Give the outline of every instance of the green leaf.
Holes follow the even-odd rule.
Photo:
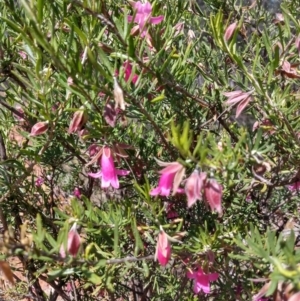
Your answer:
[[[98,274],[92,273],[87,273],[86,276],[88,280],[89,281],[94,284],[97,285],[101,284],[102,282],[102,278],[97,275]]]

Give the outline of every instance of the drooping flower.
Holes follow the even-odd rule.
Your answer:
[[[147,29],[146,27],[147,23],[156,25],[162,22],[164,18],[164,16],[152,17],[152,7],[150,2],[143,3],[140,1],[136,1],[138,2],[131,1],[130,3],[136,12],[135,16],[128,16],[128,22],[133,22],[139,24],[133,28],[131,32],[135,32],[138,28],[141,34],[141,37],[145,37],[147,34]]]
[[[75,222],[74,224],[71,228],[68,234],[67,246],[67,250],[70,255],[74,257],[77,255],[81,244],[81,241],[80,236],[77,231],[77,226]]]
[[[156,250],[155,256],[155,260],[156,260],[163,266],[167,265],[168,262],[171,256],[171,245],[168,238],[167,234],[165,233],[163,229],[161,229],[158,236]]]
[[[224,103],[227,105],[234,105],[238,103],[236,111],[236,118],[240,117],[239,116],[247,106],[252,99],[251,94],[252,96],[253,91],[248,92],[244,92],[240,90],[235,90],[237,91],[227,92],[222,93],[227,97],[228,97],[227,101]]]
[[[30,136],[35,136],[43,134],[48,130],[48,122],[40,122],[36,123],[32,128],[31,131]]]
[[[177,193],[182,179],[185,173],[185,169],[183,165],[178,162],[164,162],[157,160],[158,164],[161,166],[165,166],[165,168],[160,171],[161,176],[159,180],[158,187],[155,188],[150,191],[150,195],[154,196],[159,195],[165,196],[169,196],[171,189],[173,189],[173,195]]]
[[[207,294],[210,293],[210,283],[211,281],[215,281],[218,279],[219,275],[218,273],[213,273],[205,274],[201,267],[200,266],[194,271],[188,270],[187,275],[187,276],[189,279],[193,279],[193,284],[194,282],[193,289],[194,293],[197,294],[201,292],[202,291]]]
[[[205,172],[200,172],[197,168],[190,176],[186,181],[185,188],[185,192],[187,196],[187,203],[188,207],[191,207],[196,201],[201,199],[202,197],[202,191],[207,176]]]
[[[219,216],[222,216],[223,212],[221,203],[222,199],[222,185],[221,185],[214,179],[210,179],[206,181],[204,189],[204,192],[206,200],[208,203],[212,211],[214,211],[214,210],[219,213]]]
[[[94,178],[100,178],[102,179],[101,183],[101,187],[104,188],[108,188],[110,185],[118,190],[119,186],[118,175],[124,176],[129,174],[129,171],[125,170],[117,170],[115,167],[114,163],[114,159],[112,150],[108,147],[104,146],[102,150],[101,151],[101,161],[100,166],[101,164],[101,169],[99,172],[95,173],[89,173],[88,175]]]

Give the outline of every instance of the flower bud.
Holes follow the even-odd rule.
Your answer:
[[[237,22],[233,22],[235,23],[230,24],[227,28],[224,35],[224,39],[226,42],[230,40],[237,26]]]
[[[159,233],[157,243],[155,256],[155,260],[158,260],[159,264],[163,266],[167,265],[168,262],[171,256],[171,247],[167,234],[161,229]]]
[[[30,136],[35,136],[43,134],[47,131],[48,127],[48,122],[40,122],[36,123],[32,128],[31,131]]]
[[[77,254],[79,250],[81,243],[80,236],[77,231],[76,227],[77,227],[76,223],[74,223],[68,234],[67,249],[68,253],[72,256],[75,257]]]
[[[81,110],[76,111],[73,116],[72,120],[70,124],[68,132],[69,134],[72,133],[76,132],[82,129],[82,127],[86,124],[87,120],[87,116],[86,112],[82,106],[80,109]]]

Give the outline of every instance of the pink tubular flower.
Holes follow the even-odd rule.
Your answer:
[[[146,26],[147,23],[154,24],[158,24],[162,22],[164,18],[164,16],[152,17],[152,8],[151,3],[147,1],[144,5],[141,1],[136,1],[138,2],[131,1],[131,4],[136,12],[135,16],[128,16],[128,21],[137,23],[138,25],[134,27],[132,31],[135,32],[138,28],[141,34],[141,37],[145,37],[147,33]]]
[[[188,207],[191,207],[196,201],[201,199],[202,197],[202,190],[207,176],[205,172],[200,172],[196,169],[190,176],[187,180],[185,186],[185,192],[187,196],[187,203]]]
[[[40,122],[36,123],[32,128],[31,131],[30,136],[35,136],[43,134],[47,131],[48,127],[48,122]]]
[[[222,186],[214,179],[209,179],[206,183],[204,189],[205,197],[212,211],[214,210],[219,213],[219,216],[222,216],[223,213],[221,204],[222,198]]]
[[[172,162],[170,163],[157,160],[158,164],[161,166],[167,166],[159,172],[161,176],[159,180],[158,187],[155,188],[150,191],[150,195],[153,196],[161,195],[164,196],[169,196],[171,190],[173,187],[173,194],[176,194],[178,192],[180,183],[185,173],[185,168],[178,162]]]
[[[111,149],[107,147],[103,147],[102,151],[101,162],[101,171],[100,171],[96,173],[89,173],[88,175],[92,177],[93,178],[100,178],[102,179],[101,183],[101,187],[103,188],[107,188],[111,185],[113,187],[117,189],[119,188],[119,183],[117,175],[119,175],[124,176],[129,174],[129,171],[125,170],[118,170],[115,168],[113,154]]]
[[[209,282],[217,280],[219,276],[218,273],[215,273],[205,274],[201,267],[197,267],[199,268],[195,271],[191,271],[190,269],[187,273],[187,277],[190,279],[193,279],[194,287],[193,285],[193,290],[195,294],[197,294],[202,291],[207,294],[210,293],[210,286]]]
[[[158,236],[156,250],[155,256],[155,260],[158,260],[159,264],[163,266],[167,265],[168,262],[171,256],[171,246],[166,233],[161,229]]]
[[[76,227],[77,227],[76,223],[74,223],[68,234],[67,249],[68,253],[74,257],[76,256],[79,250],[81,243],[80,236],[77,231]]]

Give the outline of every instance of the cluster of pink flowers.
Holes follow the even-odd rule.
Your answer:
[[[222,198],[222,187],[216,180],[212,178],[208,178],[206,172],[200,172],[197,167],[192,174],[188,177],[186,181],[184,190],[187,196],[187,202],[188,208],[195,204],[197,200],[201,200],[203,196],[207,203],[210,207],[212,211],[215,211],[221,216],[223,212],[221,204]],[[185,168],[181,163],[177,162],[173,162],[169,163],[160,161],[157,160],[159,165],[165,167],[159,172],[161,175],[159,181],[158,186],[150,191],[150,195],[155,196],[159,195],[164,196],[169,196],[172,189],[173,194],[184,191],[179,187],[185,174]]]
[[[196,270],[193,271],[188,268],[187,275],[188,278],[193,280],[193,290],[196,295],[202,291],[207,294],[210,293],[210,282],[217,280],[219,276],[218,273],[204,273],[203,269],[199,265]],[[161,266],[166,266],[169,261],[171,257],[171,246],[169,238],[162,228],[161,228],[158,236],[155,256],[155,260],[159,262]]]

